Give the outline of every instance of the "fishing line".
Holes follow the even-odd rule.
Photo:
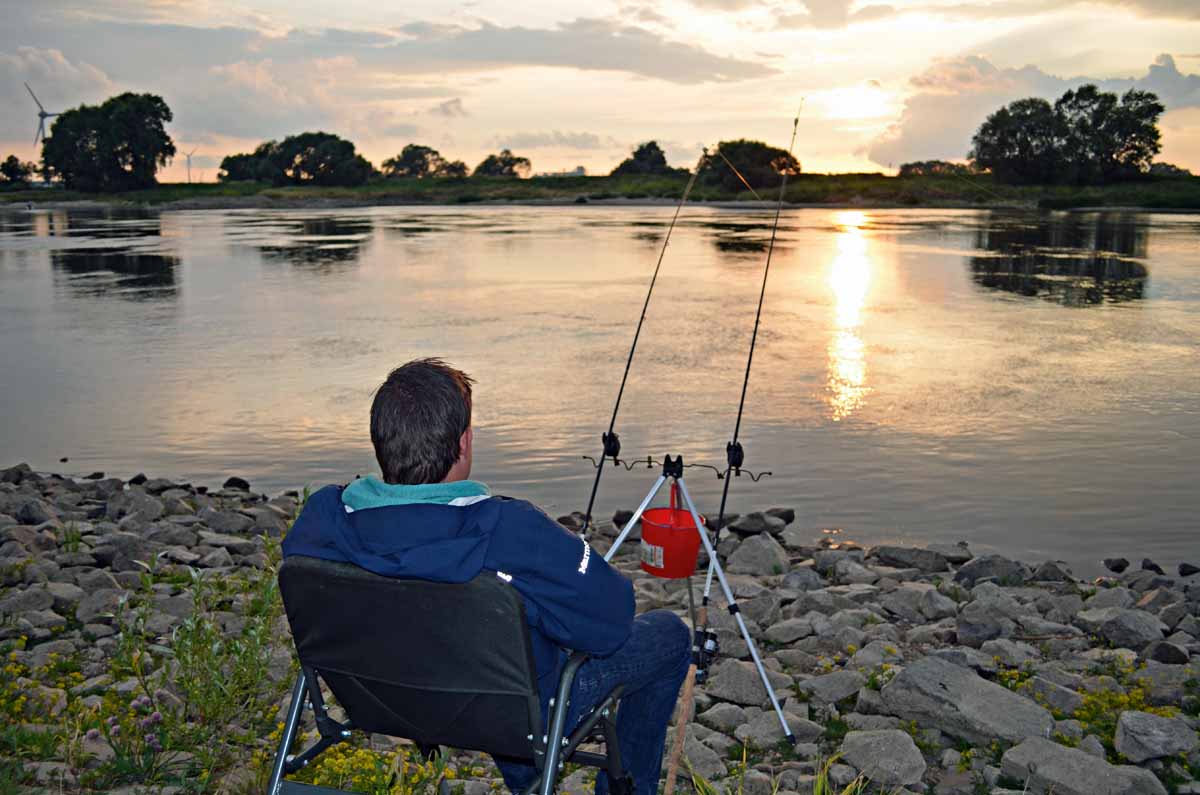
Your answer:
[[[602,450],[599,460],[601,464],[597,468],[586,510],[583,526],[580,533],[585,536],[591,524],[593,510],[601,477],[604,470],[603,463],[606,458],[612,458],[615,466],[620,452],[620,442],[615,430],[615,425],[628,376],[652,295],[671,236],[681,212],[689,197],[708,155],[706,149],[702,154],[689,180],[668,227],[646,295],[644,303],[629,352],[607,432],[602,434]]]
[[[740,428],[742,421],[749,380],[761,318],[766,289],[788,177],[791,170],[786,160],[778,196],[776,211],[766,258],[754,324],[732,439],[726,446],[727,466],[713,542],[714,548],[719,541],[720,532],[724,524],[727,502],[732,475],[740,475],[745,452],[739,441]],[[797,134],[800,109],[793,121],[793,131],[788,151],[788,160],[791,160]],[[714,568],[710,565],[707,576],[702,604],[708,604]]]

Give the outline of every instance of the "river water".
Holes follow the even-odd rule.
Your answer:
[[[583,507],[594,471],[581,456],[598,452],[646,288],[672,207],[504,207],[150,212],[0,209],[0,466],[27,461],[38,469],[82,475],[97,469],[126,478],[139,471],[213,486],[235,473],[266,492],[346,480],[375,469],[366,426],[372,391],[392,366],[415,357],[439,355],[475,376],[476,469],[497,492],[534,499],[554,515]],[[747,469],[772,476],[732,482],[731,511],[794,506],[800,526],[862,542],[967,542],[1031,561],[1058,557],[1091,574],[1103,555],[1150,556],[1166,566],[1200,553],[1200,215],[803,209],[783,212],[742,429]],[[770,228],[770,211],[686,208],[663,264],[617,424],[626,457],[682,453],[688,462],[721,465],[733,424]],[[656,471],[609,469],[602,480],[598,515],[638,504]],[[702,511],[714,512],[721,482],[699,467],[687,479]]]

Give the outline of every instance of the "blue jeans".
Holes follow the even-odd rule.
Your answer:
[[[621,648],[605,658],[591,658],[581,666],[573,685],[566,725],[572,728],[617,685],[625,685],[618,710],[616,723],[622,764],[635,781],[635,795],[653,795],[657,792],[667,727],[673,712],[679,690],[691,661],[691,633],[685,623],[668,610],[657,610],[635,617],[631,636]],[[501,759],[495,759],[507,785],[515,794],[524,790],[537,776],[532,765]],[[601,769],[596,778],[595,795],[608,795],[607,773]],[[544,716],[548,705],[542,704]]]

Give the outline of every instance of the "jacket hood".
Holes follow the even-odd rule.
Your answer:
[[[348,510],[343,501],[343,487],[328,486],[311,495],[283,543],[285,555],[303,555],[336,561],[353,561],[363,568],[383,576],[417,578],[441,582],[467,582],[482,571],[499,514],[498,498],[484,498],[467,505],[423,503],[387,504],[376,507]]]

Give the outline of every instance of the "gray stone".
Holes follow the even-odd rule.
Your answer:
[[[73,613],[76,606],[85,595],[84,589],[74,584],[67,582],[48,582],[44,588],[52,595],[55,610],[69,614]]]
[[[800,691],[808,693],[812,701],[823,704],[832,704],[854,696],[865,683],[865,678],[856,671],[841,670],[799,682],[797,686]]]
[[[707,780],[712,781],[727,775],[728,771],[721,757],[711,748],[689,734],[685,741],[684,752],[692,771]]]
[[[789,526],[795,519],[795,509],[782,507],[773,507],[764,512],[766,515],[780,519]]]
[[[710,697],[743,705],[760,706],[769,700],[762,681],[756,668],[752,663],[727,658],[713,667],[708,681],[704,686],[704,690]],[[786,695],[792,684],[791,676],[767,669],[767,675],[777,695]]]
[[[254,539],[213,532],[201,531],[198,534],[199,543],[206,546],[223,548],[234,554],[245,555],[257,551],[258,546]]]
[[[219,547],[204,555],[198,562],[197,565],[203,568],[226,568],[234,566],[234,562],[232,557],[227,549],[223,547]]]
[[[730,529],[742,535],[755,535],[763,533],[777,534],[782,532],[787,524],[783,519],[760,512],[753,512],[740,517],[728,525]]]
[[[987,743],[998,738],[1012,743],[1031,736],[1044,736],[1054,727],[1054,720],[1047,710],[1001,686],[983,679],[970,670],[931,655],[903,669],[894,679],[882,688],[881,695],[885,706],[889,713],[908,720],[916,720],[922,725],[936,728],[949,735],[976,743]]]
[[[1148,760],[1180,754],[1187,755],[1198,747],[1197,733],[1183,720],[1137,711],[1124,711],[1119,717],[1113,745],[1119,753],[1131,762],[1140,763]]]
[[[1084,751],[1065,747],[1039,736],[1026,739],[1003,754],[1001,766],[1002,775],[1018,780],[1025,785],[1026,791],[1034,795],[1144,795],[1167,795],[1167,791],[1155,776],[1147,770],[1131,766],[1115,766]]]
[[[813,634],[813,627],[810,621],[800,618],[791,618],[768,627],[764,634],[767,639],[777,644],[786,645]]]
[[[984,579],[993,579],[999,583],[1013,585],[1020,584],[1025,581],[1025,569],[1021,564],[998,555],[990,554],[976,557],[965,564],[955,573],[954,581],[972,587],[978,581]]]
[[[910,785],[920,781],[926,769],[925,760],[910,736],[902,730],[882,730],[878,731],[853,731],[848,733],[843,741],[840,753],[845,761],[859,770],[869,780],[886,789]]]
[[[196,515],[211,529],[220,533],[242,533],[253,527],[253,519],[236,512],[216,510],[210,507],[205,507]]]
[[[30,611],[50,609],[54,604],[54,597],[45,587],[35,586],[6,595],[0,602],[0,614],[11,616],[17,616]]]
[[[1066,715],[1072,714],[1083,705],[1083,697],[1073,690],[1056,683],[1042,676],[1035,676],[1028,681],[1028,693],[1034,697],[1038,702],[1057,710]]]
[[[836,550],[819,550],[814,555],[814,564],[817,571],[824,575],[830,574],[838,561],[847,558],[860,563],[864,561],[864,552],[860,549],[838,549]]]
[[[1075,577],[1065,563],[1058,561],[1047,561],[1038,566],[1033,573],[1031,579],[1035,581],[1046,582],[1071,582],[1075,581]]]
[[[56,515],[52,507],[42,500],[34,499],[21,504],[15,514],[15,518],[24,525],[39,525],[55,519]]]
[[[777,715],[772,708],[763,712],[735,729],[734,737],[756,749],[768,750],[785,738],[782,726]],[[798,742],[805,742],[815,739],[810,728],[806,724],[812,723],[806,719],[785,714],[789,726]],[[818,724],[813,723],[819,735],[824,731]]]
[[[1126,588],[1118,586],[1111,588],[1101,588],[1085,602],[1085,607],[1089,610],[1108,607],[1127,608],[1132,607],[1135,602],[1134,595]]]
[[[805,591],[817,590],[825,587],[825,582],[815,570],[805,565],[791,570],[780,583],[780,587],[786,589]]]
[[[955,602],[937,591],[936,587],[929,583],[909,582],[884,595],[879,604],[888,612],[912,624],[919,624],[929,621],[936,621],[945,618],[957,616],[958,607]]]
[[[1141,655],[1144,659],[1151,660],[1166,664],[1182,665],[1188,663],[1191,656],[1185,647],[1168,641],[1163,640],[1153,642],[1146,646]]]
[[[1100,626],[1100,634],[1115,647],[1120,648],[1140,649],[1153,641],[1162,639],[1166,628],[1156,616],[1141,610],[1117,610]]]
[[[833,578],[840,583],[872,584],[880,579],[879,574],[858,562],[848,558],[843,558],[835,563],[832,573]]]
[[[1106,750],[1101,740],[1094,735],[1089,734],[1080,741],[1078,748],[1083,751],[1091,755],[1102,759],[1106,759]]]
[[[768,534],[752,536],[741,543],[729,559],[727,569],[728,573],[761,575],[782,574],[788,570],[789,560],[786,552],[780,544]]]
[[[899,546],[882,545],[873,548],[873,555],[881,564],[898,568],[914,568],[926,573],[932,573],[948,571],[949,567],[946,557],[940,553],[929,549],[915,548]]]
[[[697,721],[702,725],[717,731],[728,733],[733,731],[740,725],[747,722],[747,714],[744,708],[731,703],[719,702],[703,712],[697,715]]]
[[[118,609],[124,591],[108,588],[103,588],[89,593],[80,600],[75,612],[76,620],[81,624],[99,623],[104,624],[111,624],[114,616]]]
[[[1004,666],[1018,668],[1041,659],[1041,655],[1037,650],[1027,643],[1005,639],[996,639],[984,642],[980,648],[982,653],[998,659]]]
[[[962,540],[954,544],[945,544],[939,543],[929,544],[927,548],[942,555],[951,564],[958,566],[966,563],[974,557],[969,548],[968,544]]]

